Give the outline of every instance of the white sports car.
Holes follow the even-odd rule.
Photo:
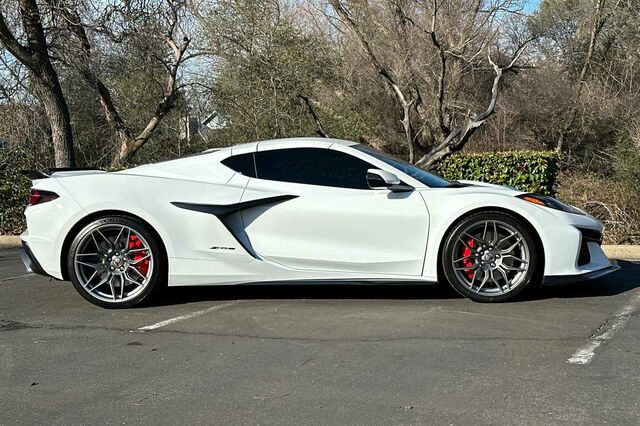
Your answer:
[[[600,248],[602,223],[575,208],[548,197],[479,182],[450,182],[388,155],[353,142],[328,139],[300,138],[257,142],[209,151],[195,156],[109,173],[97,170],[57,170],[48,175],[31,172],[33,187],[26,213],[28,229],[23,235],[23,261],[29,270],[71,282],[84,298],[102,307],[132,307],[166,285],[175,286],[297,282],[448,282],[456,291],[476,301],[494,302],[511,300],[528,287],[544,282],[554,283],[595,278],[616,270]]]

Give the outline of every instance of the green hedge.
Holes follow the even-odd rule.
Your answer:
[[[0,235],[7,234],[11,235],[20,233],[24,230],[25,226],[24,210],[27,204],[31,185],[31,181],[21,174],[21,170],[30,169],[34,169],[34,162],[30,155],[16,149],[2,149],[0,152]]]
[[[554,186],[558,172],[559,155],[557,151],[515,151],[511,152],[481,153],[468,154],[464,153],[458,153],[446,158],[439,167],[439,174],[447,180],[459,180],[464,179],[504,185],[524,191],[551,195],[555,194]]]

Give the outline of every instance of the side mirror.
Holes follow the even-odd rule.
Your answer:
[[[413,187],[402,183],[400,179],[395,174],[379,169],[368,169],[366,175],[367,183],[371,189],[388,189],[394,192],[403,192],[412,191]]]

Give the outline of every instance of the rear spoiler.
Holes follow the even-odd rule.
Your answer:
[[[31,170],[22,170],[21,173],[29,179],[34,180],[49,178],[55,173],[62,172],[73,172],[80,171],[78,172],[89,171],[104,171],[98,168],[83,167],[74,168],[76,167],[64,167],[62,168],[52,168],[48,169],[48,173],[44,173],[39,171]]]
[[[47,178],[51,177],[51,176],[38,171],[32,170],[21,170],[21,174],[22,174],[26,177],[32,180],[35,180]]]

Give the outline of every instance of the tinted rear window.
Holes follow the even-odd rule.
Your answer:
[[[256,177],[255,168],[254,157],[254,153],[247,153],[229,157],[222,161],[221,163],[235,171],[240,173],[248,177]]]

